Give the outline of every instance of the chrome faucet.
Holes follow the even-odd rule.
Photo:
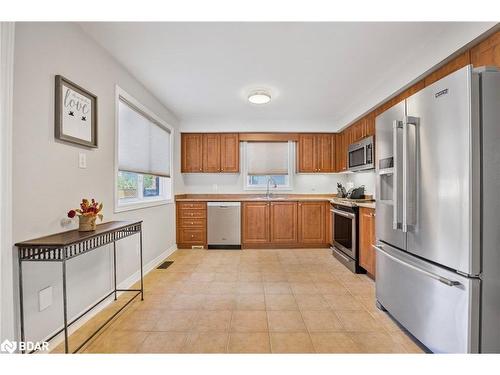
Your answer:
[[[271,198],[270,185],[271,181],[273,183],[273,187],[276,188],[277,188],[277,184],[275,180],[270,176],[268,176],[267,183],[266,198],[269,199]]]

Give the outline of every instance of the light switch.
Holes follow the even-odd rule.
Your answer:
[[[39,291],[39,311],[42,311],[49,307],[52,303],[52,295],[53,289],[52,287],[48,287],[44,289]]]
[[[86,168],[87,168],[86,154],[84,153],[79,153],[79,168],[85,169]]]

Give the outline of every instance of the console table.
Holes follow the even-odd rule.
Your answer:
[[[24,313],[23,302],[23,285],[22,266],[23,262],[60,262],[62,266],[63,296],[63,311],[64,323],[63,328],[46,340],[49,341],[64,331],[65,352],[69,353],[68,332],[69,327],[101,303],[114,294],[114,299],[117,300],[117,292],[136,292],[133,297],[102,324],[82,344],[77,347],[73,353],[77,352],[119,313],[139,295],[144,300],[143,274],[142,225],[142,221],[133,222],[121,221],[113,221],[97,225],[96,230],[88,232],[81,232],[74,230],[51,235],[15,244],[18,248],[19,272],[20,318],[21,341],[25,341]],[[88,309],[72,320],[68,322],[67,303],[67,284],[66,262],[69,260],[111,243],[113,244],[113,265],[114,289]],[[116,241],[137,233],[140,237],[140,289],[117,289],[116,272]]]

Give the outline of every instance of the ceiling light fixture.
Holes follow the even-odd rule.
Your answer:
[[[251,93],[248,97],[248,101],[253,104],[265,104],[270,102],[271,100],[271,96],[268,92],[261,90],[257,91],[255,91]]]

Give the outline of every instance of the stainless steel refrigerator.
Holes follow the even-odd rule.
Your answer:
[[[378,308],[384,308],[403,326],[432,352],[466,353],[487,352],[500,353],[500,73],[493,68],[482,68],[475,70],[470,66],[466,66],[429,86],[376,117],[376,173],[377,177],[376,228],[376,295]]]

